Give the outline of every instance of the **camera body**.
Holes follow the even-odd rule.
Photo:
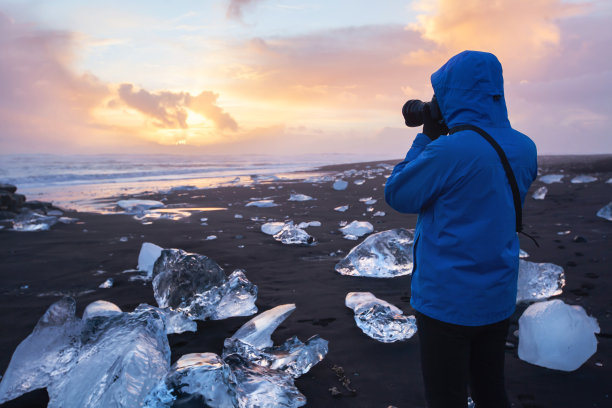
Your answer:
[[[435,94],[430,102],[426,102],[416,99],[407,101],[402,108],[402,113],[405,120],[405,124],[410,127],[416,127],[432,121],[441,126],[446,126],[438,105]]]

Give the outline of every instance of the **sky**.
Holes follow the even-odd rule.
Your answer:
[[[499,59],[504,69],[505,94],[512,126],[533,138],[540,154],[579,154],[612,153],[612,4],[606,0],[581,1],[543,0],[387,0],[376,2],[368,0],[196,0],[158,1],[0,0],[0,153],[110,153],[257,154],[290,155],[331,153],[402,157],[419,129],[405,127],[400,109],[407,99],[429,100],[433,94],[429,76],[455,54],[467,49],[493,52]]]

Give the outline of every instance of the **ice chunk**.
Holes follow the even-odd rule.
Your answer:
[[[43,215],[33,211],[28,210],[24,211],[13,219],[13,230],[23,232],[46,231],[56,224],[58,220],[56,216],[51,216]]]
[[[279,206],[272,200],[258,200],[256,201],[252,201],[246,204],[247,207],[251,206],[263,208]]]
[[[414,237],[413,231],[400,228],[380,232],[367,237],[363,242],[351,249],[345,258],[336,264],[335,269],[339,274],[354,276],[360,276],[382,278],[390,278],[398,276],[408,275],[412,272],[413,264],[412,248]]]
[[[328,351],[328,342],[317,335],[314,335],[304,343],[294,336],[286,340],[282,345],[278,346],[267,347],[260,349],[252,346],[234,338],[225,339],[223,354],[224,358],[232,354],[238,354],[249,361],[265,367],[282,371],[296,378],[308,372],[311,368],[325,357]]]
[[[371,223],[364,221],[358,221],[354,220],[349,224],[339,229],[345,235],[352,235],[358,237],[371,233],[374,229]]]
[[[302,194],[291,194],[289,199],[287,200],[290,201],[307,201],[312,200],[314,199],[310,196]]]
[[[607,220],[612,221],[612,201],[605,206],[600,209],[596,214],[599,217],[603,218]]]
[[[274,239],[284,244],[297,245],[312,245],[315,241],[314,237],[310,236],[307,232],[291,223],[287,223],[274,235]]]
[[[612,184],[612,178],[611,178],[607,180],[606,183],[607,184]]]
[[[158,208],[162,208],[166,205],[160,201],[148,200],[129,199],[127,200],[121,200],[117,202],[117,205],[122,208],[125,212],[130,213],[142,213],[150,209]]]
[[[351,292],[346,295],[345,305],[354,310],[356,324],[365,334],[374,339],[381,342],[388,343],[405,340],[410,338],[417,332],[416,320],[414,316],[404,316],[402,310],[387,302],[377,298],[371,292]]]
[[[263,224],[261,227],[261,231],[269,235],[274,235],[280,231],[283,227],[286,224],[283,222],[270,222]]]
[[[295,304],[284,304],[261,313],[240,327],[230,339],[237,339],[255,348],[261,349],[273,346],[271,336],[274,331],[295,309]]]
[[[75,365],[65,374],[56,378],[48,390],[50,399],[48,407],[76,408],[81,407],[136,407],[142,405],[146,396],[168,371],[170,359],[170,352],[163,320],[159,314],[151,310],[140,313],[125,313],[109,317],[96,317],[86,321],[80,336],[82,343]]]
[[[83,315],[82,320],[87,320],[87,319],[99,316],[111,316],[121,314],[122,310],[116,305],[114,303],[103,300],[99,300],[91,303],[85,308]]]
[[[196,322],[190,319],[182,313],[173,310],[169,308],[159,308],[146,304],[141,304],[133,311],[138,313],[150,310],[156,311],[165,319],[166,334],[179,334],[187,331],[194,332],[198,331]]]
[[[571,183],[577,184],[584,183],[589,183],[599,180],[595,177],[587,175],[579,175],[571,179]]]
[[[354,184],[358,185],[362,185],[366,182],[365,181],[364,179],[357,179],[359,180],[355,180],[354,183]]]
[[[358,201],[360,201],[367,205],[372,205],[376,203],[377,201],[377,199],[373,199],[372,197],[368,197],[366,198],[362,198]]]
[[[525,251],[521,249],[519,251],[519,258],[521,259],[528,258],[530,255]]]
[[[108,279],[103,282],[103,283],[99,285],[99,288],[110,288],[113,286],[114,282],[113,278],[108,278]]]
[[[160,308],[168,307],[181,312],[195,320],[203,320],[207,319],[218,320],[233,316],[245,316],[256,313],[257,309],[254,304],[257,294],[257,287],[249,282],[242,270],[236,270],[227,279],[222,269],[217,263],[205,256],[186,252],[179,249],[166,249],[155,264],[153,275],[153,283],[154,295]]]
[[[532,197],[537,200],[543,200],[545,197],[548,191],[547,187],[545,186],[543,186],[539,188],[533,193]]]
[[[317,221],[312,221],[308,222],[300,222],[302,223],[298,224],[298,228],[305,229],[303,228],[314,227],[319,227],[321,226],[321,222]]]
[[[343,206],[339,206],[334,208],[335,211],[344,212],[349,209],[349,205],[345,205]]]
[[[156,261],[160,256],[163,248],[148,242],[142,244],[138,259],[138,264],[137,269],[141,271],[146,271],[150,279],[153,273],[153,268]]]
[[[64,217],[59,217],[58,220],[58,222],[65,224],[70,224],[78,221],[79,220],[78,218]]]
[[[564,371],[573,371],[579,368],[597,349],[597,341],[594,333],[599,333],[600,329],[596,319],[589,316],[581,306],[571,306],[558,299],[536,303],[528,307],[519,319],[519,341],[518,354],[521,359],[532,364]]]
[[[241,219],[244,217],[240,214],[235,214],[234,217],[236,219]]]
[[[374,213],[373,216],[379,216],[381,217],[386,215],[387,214],[383,211],[378,211]]]
[[[174,364],[164,379],[147,397],[144,404],[144,408],[162,408],[176,406],[182,406],[183,404],[207,407],[238,407],[238,402],[236,396],[235,386],[236,380],[229,366],[217,355],[213,353],[194,353],[184,355]]]
[[[306,398],[302,395],[294,384],[294,380],[290,375],[280,371],[261,366],[251,362],[236,354],[232,354],[225,358],[225,362],[229,365],[236,379],[236,392],[238,399],[240,408],[295,408],[300,407],[306,404]]]
[[[336,180],[333,184],[333,189],[339,191],[345,190],[348,186],[348,182],[347,182],[343,180]]]
[[[71,369],[74,364],[78,354],[82,321],[75,316],[76,303],[73,298],[66,297],[52,304],[38,322],[30,335],[20,343],[14,352],[0,384],[0,404],[18,397],[23,394],[41,388],[49,387],[55,379],[64,375]]]
[[[539,180],[545,184],[560,183],[564,177],[564,175],[560,174],[548,174],[550,175],[545,175],[540,177]]]
[[[558,295],[562,293],[562,289],[565,285],[565,277],[563,268],[557,265],[550,263],[536,263],[522,260],[519,260],[517,303],[527,301],[535,301],[547,299],[550,297]]]

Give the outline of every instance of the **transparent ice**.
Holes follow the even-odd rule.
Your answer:
[[[40,320],[31,335],[18,346],[0,385],[0,402],[4,402],[34,389],[46,387],[49,395],[49,407],[75,408],[88,407],[132,407],[141,406],[145,397],[166,373],[169,367],[170,353],[163,318],[153,310],[140,313],[118,313],[108,316],[91,316],[84,321],[75,317],[76,304],[73,298],[64,298],[51,306]]]
[[[23,232],[46,231],[58,222],[58,217],[45,215],[29,210],[24,211],[13,219],[13,230]]]
[[[544,200],[545,197],[548,191],[547,187],[545,186],[543,186],[539,188],[533,193],[532,197],[537,200]]]
[[[311,221],[307,222],[300,222],[302,223],[298,224],[298,228],[305,229],[303,228],[314,227],[319,227],[321,226],[321,222],[319,221]]]
[[[141,271],[146,271],[149,278],[152,278],[153,274],[153,268],[156,261],[160,256],[163,248],[154,244],[147,242],[142,244],[138,259],[138,264],[137,269]]]
[[[128,199],[130,200],[121,200],[117,202],[117,205],[125,211],[125,212],[138,214],[139,213],[143,213],[147,210],[158,208],[162,208],[166,205],[160,201],[148,200]]]
[[[612,221],[612,201],[605,206],[600,209],[596,214],[599,217],[603,218],[607,220]]]
[[[193,332],[197,332],[197,323],[186,316],[183,313],[175,311],[169,308],[159,308],[146,304],[141,304],[133,311],[137,313],[152,310],[160,314],[165,322],[166,334],[179,334],[188,331]]]
[[[410,338],[417,332],[416,320],[414,316],[404,316],[402,311],[395,306],[383,300],[376,298],[371,292],[351,292],[346,295],[345,305],[354,310],[356,324],[364,333],[375,340],[386,343],[405,340]]]
[[[207,407],[217,407],[221,408],[238,406],[235,387],[237,382],[230,368],[219,356],[213,353],[193,353],[182,356],[174,363],[166,376],[153,390],[145,400],[144,408],[164,408],[186,404]]]
[[[520,259],[519,261],[517,303],[522,302],[544,300],[562,293],[562,289],[565,285],[565,277],[563,267],[550,263],[536,263],[527,261]]]
[[[597,177],[586,175],[579,175],[571,179],[571,183],[577,184],[584,183],[589,183],[594,182],[598,180]]]
[[[296,308],[295,304],[284,304],[265,311],[250,320],[238,329],[230,339],[236,339],[255,348],[261,349],[273,346],[271,335],[276,329]]]
[[[251,206],[263,208],[279,206],[272,200],[258,200],[256,201],[252,201],[246,204],[247,207]]]
[[[594,333],[599,333],[600,329],[596,319],[587,315],[583,307],[569,305],[558,299],[549,301],[536,303],[528,307],[519,319],[519,341],[518,354],[521,359],[535,365],[563,371],[573,371],[577,369],[590,357],[597,351],[597,340]]]
[[[203,320],[207,319],[218,320],[233,316],[249,316],[257,311],[254,304],[257,294],[257,287],[249,282],[242,270],[236,270],[227,279],[222,268],[213,260],[203,255],[193,253],[189,253],[179,249],[164,249],[159,258],[155,263],[153,271],[153,286],[155,298],[160,308],[169,307],[183,313],[193,320]]]
[[[374,229],[371,223],[364,221],[358,221],[354,220],[349,224],[339,229],[345,235],[352,235],[358,237],[371,233]]]
[[[291,222],[290,222],[283,225],[281,229],[275,234],[273,235],[274,239],[284,244],[295,245],[310,245],[314,243],[314,237],[310,236],[307,232],[295,225]]]
[[[529,253],[528,253],[522,249],[520,249],[519,252],[519,258],[522,259],[528,258],[530,256]]]
[[[114,287],[113,286],[114,282],[113,278],[108,278],[108,279],[103,282],[103,283],[99,285],[99,289],[100,288],[106,289]]]
[[[548,174],[550,175],[545,175],[540,177],[539,180],[544,183],[547,184],[557,183],[561,183],[563,178],[564,178],[564,175],[560,174]]]
[[[339,206],[334,208],[335,211],[342,212],[346,212],[344,211],[348,210],[349,206],[347,205],[343,205],[345,206]]]
[[[336,264],[335,269],[339,273],[344,275],[374,277],[381,278],[390,278],[398,276],[407,275],[412,272],[413,264],[412,249],[414,237],[413,231],[400,228],[388,230],[373,234],[366,238],[363,242],[356,246],[348,253],[346,257]]]
[[[261,227],[261,231],[269,235],[274,235],[280,231],[283,227],[286,224],[283,222],[270,222],[263,224]]]
[[[314,199],[310,196],[302,194],[291,194],[289,199],[287,200],[290,201],[307,201],[312,200]]]
[[[87,320],[87,319],[99,316],[111,316],[121,314],[122,310],[116,305],[114,303],[103,300],[99,300],[91,303],[84,309],[82,320]]]
[[[333,184],[333,189],[339,191],[345,190],[348,186],[348,182],[347,182],[343,180],[336,180]]]

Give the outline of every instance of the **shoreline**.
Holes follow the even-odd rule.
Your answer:
[[[367,177],[367,171],[383,163],[392,166],[399,161],[381,161],[321,166],[317,170],[347,174],[348,188],[342,192],[332,189],[332,179],[318,183],[283,180],[267,181],[244,187],[234,186],[138,195],[138,199],[167,200],[165,205],[182,204],[204,208],[227,208],[219,211],[195,212],[190,216],[176,221],[161,219],[145,225],[126,214],[99,214],[83,212],[66,212],[66,216],[79,218],[78,223],[53,226],[50,231],[28,232],[0,231],[0,257],[2,264],[0,294],[4,300],[0,306],[0,324],[4,329],[0,341],[0,371],[4,371],[15,348],[28,335],[49,305],[62,293],[75,294],[78,317],[90,301],[109,300],[128,312],[141,303],[155,304],[150,282],[129,279],[133,274],[122,272],[135,267],[142,242],[151,242],[166,248],[177,248],[209,256],[225,269],[226,275],[239,268],[245,269],[248,279],[260,288],[256,304],[260,312],[281,304],[296,303],[297,309],[271,336],[277,345],[295,334],[303,341],[316,334],[329,341],[329,355],[295,383],[308,400],[307,407],[335,406],[340,407],[424,407],[417,336],[403,342],[384,344],[368,338],[356,327],[352,311],[344,306],[344,297],[350,291],[368,291],[402,309],[405,315],[414,314],[410,304],[410,276],[382,279],[341,276],[334,271],[334,265],[364,238],[354,241],[344,239],[338,230],[340,221],[368,220],[377,232],[397,227],[414,228],[417,216],[396,213],[384,203],[384,176],[390,169]],[[609,401],[607,385],[612,381],[612,275],[609,270],[612,242],[612,222],[594,216],[599,208],[611,201],[612,185],[605,182],[612,176],[612,155],[603,160],[587,161],[582,157],[561,163],[554,160],[540,163],[543,173],[564,170],[564,182],[546,185],[549,191],[544,200],[533,200],[530,194],[544,184],[536,180],[530,190],[524,212],[527,233],[535,234],[542,248],[537,248],[527,239],[521,238],[522,248],[530,254],[529,262],[552,262],[565,268],[567,284],[559,299],[582,307],[599,321],[598,351],[579,369],[569,374],[531,365],[517,358],[517,319],[527,305],[520,305],[511,319],[506,355],[508,392],[515,407],[605,406]],[[173,363],[183,354],[198,352],[221,353],[223,341],[253,316],[214,321],[197,322],[198,332],[169,335]],[[306,230],[318,240],[316,246],[300,247],[281,244],[259,230],[262,223],[251,218],[270,220],[319,221],[323,224]],[[46,406],[46,391],[40,389],[1,406],[6,407]],[[568,179],[592,167],[599,178],[595,183],[573,184]],[[341,366],[357,392],[355,396],[342,387],[332,366]],[[245,207],[250,200],[271,197],[279,206],[269,208]],[[287,201],[291,193],[311,195],[315,201]],[[358,199],[366,197],[377,199],[372,212]],[[116,281],[111,289],[98,288],[108,277]],[[334,398],[329,391],[334,386],[343,393]],[[333,208],[349,204],[349,209],[342,214]],[[586,243],[573,242],[576,234],[586,238]],[[372,216],[377,210],[387,213],[381,218]],[[208,218],[207,225],[202,225],[201,218]],[[128,197],[108,197],[109,201]],[[216,234],[217,240],[205,239]]]

